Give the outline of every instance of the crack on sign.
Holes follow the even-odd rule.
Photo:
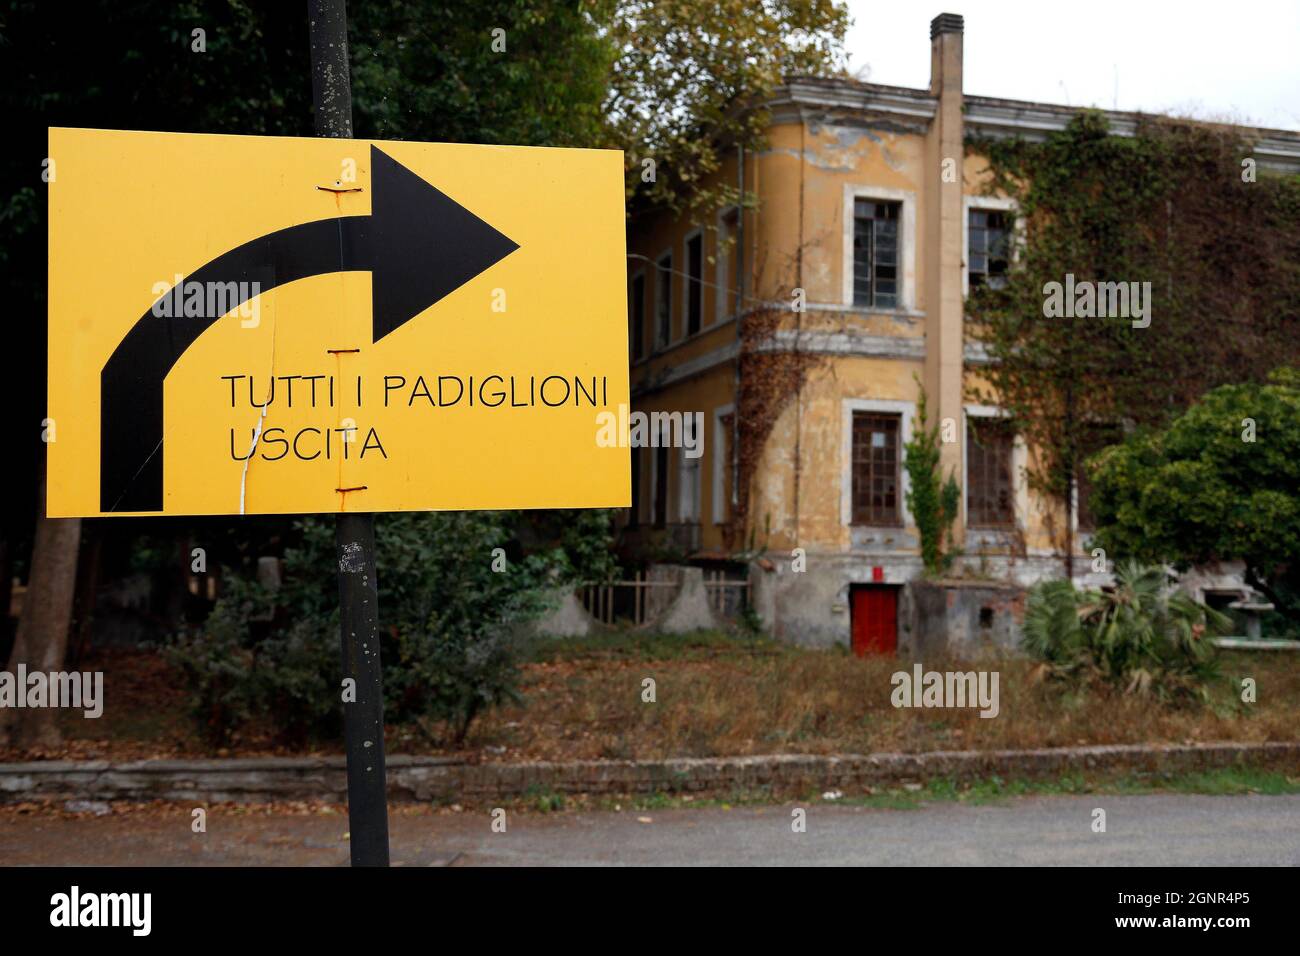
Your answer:
[[[255,425],[248,454],[244,460],[240,480],[239,503],[239,512],[241,516],[246,514],[246,496],[249,467],[254,456],[264,429],[268,408],[274,393],[274,378],[278,324],[273,310],[271,318],[272,345],[268,378],[268,394],[260,408],[260,415]],[[252,401],[250,380],[250,403]]]
[[[246,500],[246,488],[249,465],[254,455],[263,430],[266,414],[267,405],[262,405],[261,414],[255,426],[248,454],[244,461],[240,481],[239,514],[243,516],[246,512],[245,504]]]

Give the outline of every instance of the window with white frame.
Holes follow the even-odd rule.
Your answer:
[[[908,482],[904,451],[911,436],[916,409],[915,402],[883,399],[845,398],[841,402],[842,426],[839,479],[840,483],[841,522],[844,526],[905,528],[911,525],[912,520],[907,504]]]
[[[652,505],[651,522],[655,528],[664,528],[667,522],[669,448],[662,441],[659,447],[651,449],[653,454],[651,475],[652,493]]]
[[[716,293],[714,322],[721,322],[733,315],[736,309],[737,283],[736,263],[738,259],[736,245],[739,235],[739,207],[732,206],[723,210],[718,217],[715,278]]]
[[[994,289],[1005,288],[1010,267],[1013,220],[1011,211],[972,207],[968,209],[967,247],[967,268],[969,289],[985,286]]]
[[[700,458],[687,456],[684,449],[678,449],[678,521],[685,524],[699,523],[700,518]]]
[[[712,520],[714,524],[725,524],[728,518],[732,492],[733,477],[732,472],[732,433],[734,418],[734,404],[728,404],[714,409],[711,465],[712,469]]]
[[[900,472],[901,450],[901,415],[894,413],[854,411],[852,423],[852,524],[894,527],[901,526],[901,491]]]
[[[853,260],[853,305],[881,308],[897,308],[900,300],[899,225],[901,203],[858,197],[854,201]]]
[[[633,446],[630,451],[631,485],[631,507],[629,513],[628,526],[634,528],[640,525],[644,504],[644,493],[642,485],[642,462],[641,447]]]
[[[1015,486],[1014,463],[1015,431],[1012,421],[1002,417],[967,416],[967,526],[973,529],[1006,530],[1015,527]]]

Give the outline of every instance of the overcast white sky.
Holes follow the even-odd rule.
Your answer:
[[[848,0],[853,22],[846,40],[853,70],[869,65],[868,81],[923,89],[929,84],[929,21],[940,12],[960,13],[965,19],[965,93],[1072,105],[1189,114],[1210,118],[1228,118],[1270,127],[1300,131],[1300,0],[1180,0],[1080,0],[1071,3],[1054,0]]]

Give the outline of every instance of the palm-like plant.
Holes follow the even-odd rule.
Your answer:
[[[1229,618],[1171,588],[1165,569],[1129,561],[1117,566],[1115,588],[1105,591],[1077,590],[1070,581],[1051,581],[1035,586],[1029,594],[1024,623],[1024,648],[1045,662],[1054,674],[1079,679],[1101,679],[1124,687],[1128,692],[1194,693],[1204,681],[1216,676],[1216,654],[1211,638],[1228,630]]]

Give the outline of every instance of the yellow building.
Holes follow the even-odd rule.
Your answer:
[[[967,401],[983,356],[963,335],[963,301],[972,283],[995,282],[1009,266],[1016,215],[1011,200],[985,195],[986,162],[964,149],[967,136],[1040,138],[1070,122],[1074,109],[962,94],[963,18],[943,13],[931,23],[931,83],[924,91],[840,79],[791,78],[772,100],[768,144],[761,153],[733,154],[720,174],[757,199],[752,208],[718,210],[705,222],[659,214],[631,223],[628,246],[633,409],[702,416],[703,443],[694,447],[645,447],[633,452],[634,508],[625,517],[624,542],[697,562],[762,553],[774,568],[753,590],[766,623],[778,636],[808,644],[872,642],[866,616],[897,611],[897,597],[878,602],[921,574],[917,532],[906,505],[902,446],[913,430],[920,381],[928,397],[930,421],[946,425],[941,462],[963,487],[955,537],[963,553],[957,575],[1021,583],[1063,573],[1063,507],[1030,493],[1024,474],[1029,452],[994,408]],[[746,442],[735,417],[740,342],[762,357],[752,363],[766,390],[757,440]],[[1268,131],[1257,150],[1261,164],[1300,171],[1300,135]],[[1085,526],[1075,536],[1078,579],[1092,578]],[[1136,127],[1134,114],[1109,113],[1111,129],[1122,136]],[[990,625],[981,607],[976,627]]]

